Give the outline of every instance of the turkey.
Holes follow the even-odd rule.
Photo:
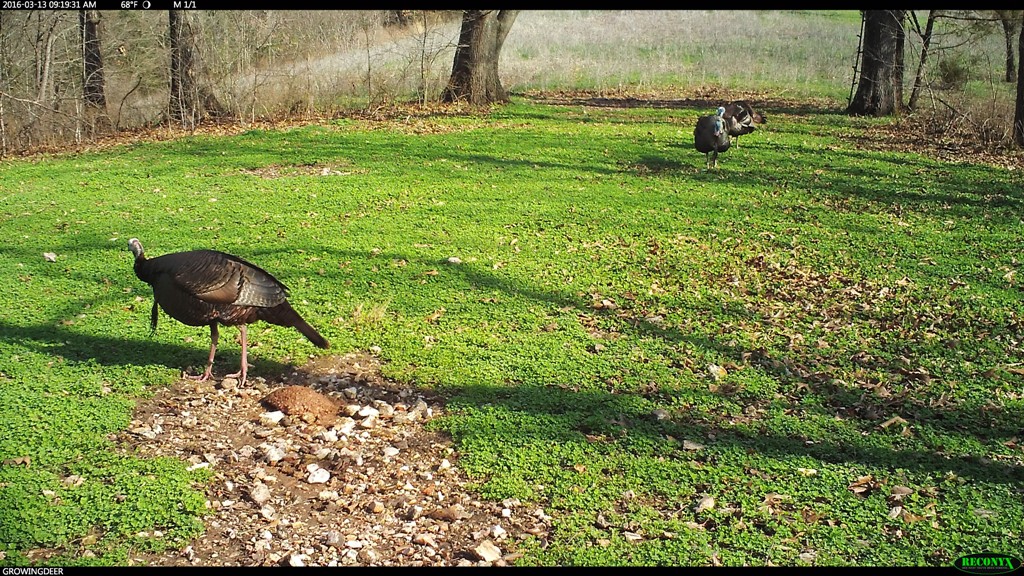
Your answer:
[[[717,158],[719,153],[728,150],[731,144],[729,135],[726,130],[723,115],[725,111],[725,107],[719,107],[716,114],[699,117],[694,132],[694,146],[698,151],[706,154],[707,168],[717,167]]]
[[[209,325],[211,341],[209,356],[205,372],[199,376],[183,375],[202,382],[210,378],[218,341],[218,324],[239,327],[241,346],[241,371],[227,376],[239,378],[241,384],[245,384],[247,373],[247,325],[259,320],[286,327],[294,327],[315,345],[326,350],[330,344],[293,309],[287,300],[288,290],[286,286],[264,270],[236,256],[213,250],[198,250],[168,254],[148,259],[139,240],[133,237],[127,243],[134,256],[134,272],[138,278],[152,286],[154,299],[151,315],[151,329],[155,331],[158,318],[158,306],[174,319],[191,326]]]
[[[735,137],[735,143],[738,148],[739,144],[739,136],[749,134],[756,130],[756,124],[766,122],[765,116],[755,111],[748,101],[740,101],[727,104],[722,115],[725,121],[726,129],[730,137]]]

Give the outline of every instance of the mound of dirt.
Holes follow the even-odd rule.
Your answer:
[[[339,405],[327,396],[306,386],[292,385],[276,389],[262,399],[260,403],[283,414],[297,416],[309,422],[318,422],[322,424],[332,423],[338,413]]]

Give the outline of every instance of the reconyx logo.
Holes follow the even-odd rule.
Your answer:
[[[957,569],[970,574],[988,575],[1003,574],[1015,571],[1021,567],[1022,561],[1015,557],[1003,554],[987,553],[966,555],[956,560],[953,564]]]

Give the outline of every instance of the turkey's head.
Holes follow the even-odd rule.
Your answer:
[[[131,251],[136,259],[144,258],[144,251],[142,246],[140,242],[137,238],[131,238],[128,242],[128,246]]]

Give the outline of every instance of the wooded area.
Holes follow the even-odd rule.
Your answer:
[[[170,123],[191,130],[207,119],[231,118],[248,121],[298,114],[321,114],[406,101],[464,102],[475,105],[507,101],[508,93],[500,77],[499,60],[504,42],[513,27],[518,11],[340,11],[315,13],[260,11],[214,12],[172,10],[162,14],[87,10],[1,12],[0,26],[0,155],[20,153],[42,146],[81,143],[118,130]],[[957,48],[1000,33],[1005,45],[1003,82],[1018,82],[1017,65],[1023,41],[1020,10],[955,11],[929,10],[923,27],[916,12],[903,10],[864,10],[862,34],[848,113],[880,116],[919,111],[921,94],[928,89],[933,96],[933,114],[971,116],[961,103],[943,97],[938,90],[964,89],[975,63],[958,61],[955,55]],[[346,46],[362,45],[362,53],[348,56],[362,60],[358,79],[339,75],[322,59]],[[1014,122],[1004,139],[1024,145],[1023,106],[1018,85]],[[412,39],[414,44],[403,62],[395,62],[396,44]],[[432,33],[461,21],[461,31],[449,41]],[[905,66],[915,67],[908,100],[904,98]],[[446,73],[441,55],[455,54]],[[936,22],[947,31],[941,42],[936,31]]]

